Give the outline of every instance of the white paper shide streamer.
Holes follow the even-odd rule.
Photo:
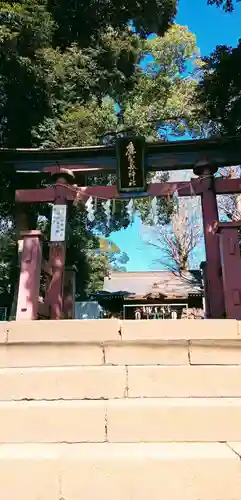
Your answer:
[[[111,210],[111,200],[106,200],[108,201],[102,202],[102,206],[103,206],[106,217],[107,223],[108,228],[110,225],[112,211]]]
[[[151,212],[152,218],[154,225],[157,225],[158,223],[158,204],[157,197],[154,197],[151,202]]]
[[[85,205],[87,213],[87,219],[91,222],[93,222],[95,219],[95,213],[93,199],[91,196],[87,201]]]
[[[134,214],[134,203],[132,198],[127,205],[126,208],[129,219],[131,223],[133,222]]]
[[[176,189],[173,194],[173,200],[175,208],[178,210],[179,206],[179,201],[178,192]]]

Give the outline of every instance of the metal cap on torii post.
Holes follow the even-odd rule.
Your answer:
[[[57,183],[73,185],[75,182],[75,177],[74,172],[69,169],[61,167],[59,167],[59,171],[53,173],[51,176],[52,183]]]

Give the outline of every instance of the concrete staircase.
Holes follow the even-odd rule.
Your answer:
[[[237,321],[128,321],[124,322],[99,320],[95,321],[48,321],[0,323],[0,500],[237,500],[241,499],[241,326]]]

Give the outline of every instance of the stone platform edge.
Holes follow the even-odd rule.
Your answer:
[[[124,321],[114,320],[82,320],[40,321],[13,321],[0,323],[0,344],[19,343],[26,343],[81,342],[87,342],[126,341],[168,341],[217,340],[241,340],[241,321],[231,320],[216,320],[148,320],[134,321],[128,320]]]

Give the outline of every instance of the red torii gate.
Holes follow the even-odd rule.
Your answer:
[[[201,197],[206,253],[206,262],[204,268],[204,275],[207,316],[211,318],[230,318],[241,319],[241,263],[237,228],[241,223],[231,223],[219,224],[216,195],[224,194],[241,193],[241,179],[226,179],[213,177],[218,169],[204,160],[195,165],[194,172],[199,177],[187,182],[173,182],[149,184],[144,196],[151,197],[161,197],[172,196],[177,190],[179,196],[188,196],[197,195]],[[91,196],[102,199],[125,199],[126,195],[119,193],[116,186],[96,186],[80,187],[73,185],[74,181],[73,169],[78,171],[78,166],[66,165],[64,169],[59,166],[51,167],[47,170],[52,173],[56,184],[42,189],[22,190],[16,190],[16,201],[23,203],[50,203],[64,205],[75,202],[76,198],[83,201]],[[17,319],[36,319],[38,314],[38,300],[41,265],[41,234],[35,231],[31,231],[23,234],[24,242],[21,265],[17,313]],[[48,289],[46,293],[46,299],[52,319],[61,319],[63,309],[63,282],[65,258],[65,242],[51,243],[50,262],[43,265],[48,268],[51,277]],[[70,298],[70,308],[74,307]],[[79,168],[81,172],[81,164]]]

